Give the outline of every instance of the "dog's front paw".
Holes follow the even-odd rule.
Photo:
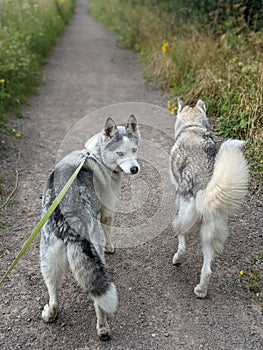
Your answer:
[[[107,327],[103,327],[99,329],[98,330],[97,332],[99,337],[101,341],[107,341],[111,340],[111,338],[110,329]]]
[[[207,288],[205,287],[201,287],[201,286],[199,283],[194,289],[194,293],[195,293],[197,297],[201,298],[205,298],[207,294]]]
[[[42,312],[42,317],[45,322],[52,322],[56,319],[57,315],[58,305],[56,304],[52,304],[51,306],[47,304],[46,304]]]
[[[107,253],[112,254],[115,252],[114,246],[112,245],[105,245],[104,247],[104,251]]]
[[[179,266],[182,262],[183,260],[183,255],[178,253],[176,253],[173,258],[173,265]]]

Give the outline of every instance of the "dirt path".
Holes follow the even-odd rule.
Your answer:
[[[41,319],[41,310],[47,299],[47,292],[40,275],[38,253],[39,237],[32,245],[1,289],[0,349],[94,349],[149,350],[153,349],[182,350],[204,349],[255,350],[263,349],[263,324],[259,309],[246,300],[239,279],[239,271],[247,265],[257,250],[262,239],[262,208],[252,189],[243,210],[237,219],[231,221],[230,234],[224,253],[216,260],[208,298],[200,300],[195,297],[193,289],[198,280],[202,259],[197,237],[193,236],[189,246],[189,254],[185,263],[179,268],[172,267],[172,257],[176,247],[176,240],[169,225],[142,245],[128,248],[119,247],[114,255],[106,258],[119,292],[120,302],[118,313],[109,319],[113,338],[111,342],[104,344],[99,342],[95,330],[95,317],[92,303],[76,285],[70,276],[65,279],[59,293],[61,306],[58,320],[53,324],[47,325]],[[82,144],[81,131],[88,137],[101,128],[108,112],[120,114],[116,118],[126,122],[127,104],[110,107],[98,112],[98,108],[122,102],[144,102],[164,106],[164,99],[160,92],[150,91],[141,77],[136,54],[116,48],[116,38],[105,30],[85,13],[87,2],[80,0],[73,20],[58,43],[45,68],[45,84],[39,88],[39,95],[32,98],[30,106],[25,109],[25,118],[11,121],[11,126],[21,130],[23,136],[14,143],[3,140],[6,152],[1,161],[2,170],[6,175],[4,183],[7,194],[14,185],[15,169],[19,168],[19,184],[11,205],[4,212],[5,227],[1,231],[1,275],[11,262],[39,219],[43,184],[57,157],[60,150],[75,149],[78,144]],[[121,213],[116,217],[116,227],[129,227],[137,239],[141,219],[148,221],[159,202],[162,175],[158,174],[158,165],[154,170],[145,159],[140,178],[125,181],[126,190],[144,195],[144,189],[150,187],[142,209],[132,215]],[[142,126],[142,135],[153,143],[160,144],[168,155],[173,131],[173,119],[155,107],[130,103],[132,114],[134,109]],[[158,153],[150,150],[150,157],[158,163]],[[157,231],[162,225],[162,219],[154,224]],[[85,120],[85,130],[78,124],[79,120]],[[167,208],[167,220],[171,222],[169,204]],[[79,130],[75,140],[73,130]]]

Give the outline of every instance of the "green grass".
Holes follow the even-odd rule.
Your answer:
[[[259,302],[261,306],[261,311],[263,315],[263,252],[260,252],[257,257],[252,259],[251,262],[251,267],[240,271],[240,279],[246,290],[246,294],[249,299],[255,300]],[[261,246],[263,246],[263,242],[262,241]]]
[[[36,91],[35,88],[41,81],[41,67],[49,53],[57,38],[63,31],[65,26],[69,21],[74,11],[75,5],[75,0],[29,0],[25,1],[15,0],[3,0],[0,4],[0,110],[0,132],[6,130],[5,123],[9,114],[13,114],[20,115],[20,109],[21,105],[27,102],[28,96]]]

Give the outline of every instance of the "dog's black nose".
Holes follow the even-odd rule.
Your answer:
[[[138,173],[139,168],[137,166],[133,166],[130,170],[132,175],[133,174],[134,174]]]

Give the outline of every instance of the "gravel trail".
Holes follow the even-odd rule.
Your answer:
[[[156,220],[151,214],[159,210],[160,195],[163,182],[160,168],[150,165],[150,157],[158,163],[166,159],[172,144],[174,118],[162,108],[166,103],[162,92],[151,90],[141,76],[141,70],[136,53],[116,48],[116,37],[107,31],[86,13],[87,1],[79,0],[75,15],[58,43],[44,68],[45,82],[38,90],[39,94],[31,98],[30,105],[24,108],[24,118],[11,120],[9,125],[21,131],[22,137],[11,142],[4,137],[2,144],[5,150],[1,157],[1,171],[4,175],[4,192],[6,196],[13,188],[15,181],[15,168],[19,171],[18,187],[10,204],[3,212],[5,226],[1,228],[1,275],[4,273],[39,220],[41,208],[41,194],[44,183],[58,158],[67,151],[82,147],[84,137],[88,138],[101,129],[106,118],[116,116],[117,122],[126,122],[130,113],[136,115],[141,126],[142,137],[149,140],[150,144],[161,145],[164,155],[158,159],[158,152],[150,151],[148,158],[142,161],[142,173],[137,177],[124,180],[124,192],[143,195],[147,186],[148,192],[143,208],[134,210],[129,214],[121,212],[116,216],[116,228],[127,227],[142,244],[132,244],[132,239],[122,246],[119,236],[115,254],[106,257],[108,266],[118,289],[120,301],[117,314],[108,318],[112,333],[112,341],[103,344],[97,338],[93,304],[75,283],[70,275],[65,278],[59,291],[60,309],[58,319],[52,324],[45,324],[41,318],[41,311],[48,297],[39,269],[39,236],[33,243],[1,288],[0,349],[49,349],[176,350],[193,350],[197,349],[218,350],[263,350],[263,323],[259,308],[246,299],[244,290],[239,280],[239,271],[246,268],[263,240],[262,225],[262,207],[257,189],[253,185],[240,214],[231,221],[230,234],[223,253],[215,260],[208,298],[201,300],[196,298],[192,290],[198,281],[202,262],[200,244],[197,235],[191,235],[188,240],[189,250],[187,260],[178,268],[172,266],[172,257],[178,244],[171,229],[171,198],[165,199],[168,203],[166,221],[163,230],[161,222],[154,222],[156,231],[149,240],[139,236],[142,223]]]

